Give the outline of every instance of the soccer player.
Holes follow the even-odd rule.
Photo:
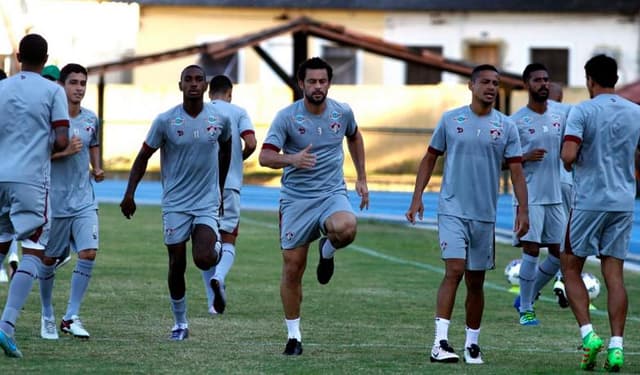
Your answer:
[[[203,279],[207,296],[210,314],[224,313],[226,305],[226,287],[225,278],[232,266],[235,258],[235,245],[238,232],[240,213],[240,193],[243,176],[243,162],[256,150],[256,139],[253,125],[246,111],[238,106],[231,104],[233,110],[230,114],[232,136],[231,159],[223,193],[224,211],[220,220],[220,231],[222,246],[221,260],[218,265],[202,272]],[[231,80],[223,75],[217,75],[211,79],[209,87],[209,97],[214,105],[221,101],[227,103],[231,103],[233,86]]]
[[[526,326],[539,325],[533,305],[538,292],[556,275],[560,268],[560,245],[566,225],[566,219],[562,204],[560,173],[561,166],[559,159],[562,136],[566,121],[566,113],[553,105],[548,105],[549,87],[549,75],[546,67],[538,62],[526,66],[522,75],[524,85],[528,92],[528,104],[510,117],[517,127],[523,155],[523,167],[527,186],[530,226],[529,230],[523,237],[514,237],[514,246],[522,247],[522,258],[519,276],[520,282],[520,293],[513,304],[519,311],[519,324]],[[538,265],[540,247],[548,247],[548,255],[543,263]],[[514,199],[514,207],[515,213],[520,208]]]
[[[276,169],[284,168],[280,198],[280,239],[283,261],[280,291],[288,334],[288,339],[283,355],[301,355],[303,350],[300,328],[300,314],[302,298],[302,279],[306,265],[310,243],[319,238],[319,259],[316,274],[319,284],[328,284],[334,272],[334,253],[352,243],[355,238],[357,226],[356,217],[348,199],[343,172],[344,154],[342,146],[345,137],[357,173],[356,192],[361,198],[360,209],[368,208],[369,198],[366,178],[364,142],[350,107],[327,97],[331,82],[333,70],[329,64],[316,56],[302,63],[297,72],[298,84],[305,97],[278,112],[269,129],[259,156],[260,165]]]
[[[625,260],[628,250],[633,222],[635,191],[634,166],[635,154],[640,142],[640,107],[633,103],[615,94],[615,85],[618,79],[616,60],[604,55],[596,55],[585,64],[586,84],[591,98],[573,107],[568,118],[561,155],[567,170],[574,169],[574,199],[567,232],[567,242],[561,258],[566,290],[572,310],[579,326],[583,342],[583,356],[580,368],[589,370],[595,367],[597,354],[603,348],[603,341],[595,332],[590,319],[588,293],[580,276],[586,259],[590,254],[600,257],[601,270],[608,292],[607,308],[611,333],[608,352],[604,366],[607,371],[619,371],[624,362],[623,347],[623,337],[628,305],[627,295],[623,278]]]
[[[439,196],[438,215],[438,228],[441,254],[445,264],[445,274],[438,291],[435,324],[435,338],[430,357],[431,362],[457,363],[459,358],[448,340],[448,330],[459,283],[464,277],[467,290],[466,301],[466,336],[464,358],[468,364],[484,364],[478,340],[484,304],[483,288],[486,270],[494,269],[494,233],[497,199],[503,159],[507,162],[519,207],[517,212],[514,230],[519,237],[525,235],[529,227],[527,189],[523,173],[521,148],[516,127],[508,117],[493,108],[498,92],[500,76],[497,70],[493,65],[484,64],[474,67],[468,86],[472,94],[471,104],[444,113],[432,136],[430,144],[419,166],[411,203],[405,215],[410,224],[423,217],[424,209],[422,194],[431,177],[437,158],[446,152],[442,184]]]
[[[18,58],[21,64],[21,72],[0,82],[0,149],[2,153],[0,160],[0,265],[4,259],[14,238],[22,241],[22,259],[10,285],[7,300],[0,321],[0,346],[8,357],[23,357],[14,340],[15,325],[20,312],[28,296],[38,272],[48,239],[50,226],[48,197],[51,157],[52,151],[59,151],[67,147],[69,122],[66,98],[62,87],[42,77],[40,73],[48,57],[48,45],[45,39],[37,34],[28,34],[20,40]]]
[[[98,136],[99,122],[95,113],[80,105],[86,93],[87,71],[82,65],[72,63],[64,66],[60,72],[59,81],[66,94],[70,120],[69,136],[70,140],[68,147],[52,155],[51,172],[51,238],[45,250],[45,255],[39,273],[42,310],[41,323],[41,337],[45,339],[58,339],[58,333],[56,328],[52,298],[55,276],[56,260],[72,249],[78,254],[78,260],[72,274],[68,306],[60,324],[61,331],[79,338],[88,339],[90,335],[83,325],[79,317],[79,311],[91,278],[99,243],[98,207],[91,181],[92,176],[96,182],[104,181],[104,173],[100,164],[100,150]]]
[[[226,103],[204,103],[203,99],[207,86],[205,71],[198,65],[188,65],[180,74],[179,87],[183,96],[182,103],[157,116],[132,166],[126,191],[120,206],[123,214],[129,220],[137,210],[134,197],[137,186],[145,173],[149,159],[157,149],[161,148],[161,170],[163,190],[162,202],[164,238],[169,258],[168,283],[172,310],[175,323],[171,331],[170,340],[181,341],[189,337],[185,281],[186,261],[186,242],[192,239],[192,254],[195,265],[201,270],[208,270],[220,260],[219,228],[219,211],[224,183],[229,166],[231,142],[231,130],[226,108],[230,105]]]

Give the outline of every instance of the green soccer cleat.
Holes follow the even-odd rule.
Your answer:
[[[536,315],[534,311],[528,311],[524,312],[521,312],[520,315],[519,321],[520,325],[525,326],[535,326],[539,325],[539,321],[537,320]]]
[[[606,360],[604,366],[605,371],[612,372],[619,372],[622,367],[624,363],[624,354],[622,348],[609,348],[608,351]]]
[[[593,370],[596,364],[596,357],[599,351],[601,351],[603,347],[603,340],[597,335],[592,330],[583,340],[583,355],[581,363],[580,368],[584,370]]]

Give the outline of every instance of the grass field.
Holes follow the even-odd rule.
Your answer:
[[[183,343],[167,341],[172,322],[166,283],[167,255],[162,243],[160,209],[155,206],[140,206],[133,221],[124,220],[116,205],[101,205],[101,246],[93,278],[80,315],[92,336],[88,342],[64,336],[53,342],[39,339],[40,314],[38,288],[34,288],[17,325],[17,342],[25,357],[19,360],[0,357],[0,374],[212,374],[216,373],[263,374],[570,374],[579,373],[578,329],[571,311],[558,309],[549,287],[536,305],[541,327],[520,327],[503,272],[506,263],[520,255],[516,249],[501,245],[497,251],[497,269],[487,275],[486,308],[480,341],[486,363],[482,366],[430,364],[427,356],[433,340],[436,291],[443,273],[435,233],[399,224],[361,220],[356,243],[337,254],[335,275],[330,284],[321,287],[315,279],[316,249],[314,244],[305,278],[302,326],[304,354],[296,359],[281,355],[286,339],[279,293],[281,259],[277,239],[277,215],[272,212],[243,212],[236,262],[227,280],[228,306],[224,316],[209,317],[200,274],[191,262],[188,267],[188,301],[191,337]],[[628,272],[626,276],[630,303],[625,342],[625,373],[640,373],[640,275]],[[464,343],[464,287],[459,292],[450,330],[450,341],[460,354]],[[57,317],[61,316],[66,306],[72,263],[59,271],[54,298]],[[593,322],[601,336],[609,337],[606,313],[599,309],[593,313]],[[603,308],[606,303],[605,287],[594,305]],[[7,284],[0,284],[0,304],[6,301]],[[604,357],[601,353],[597,371],[601,373]],[[595,265],[588,265],[588,271],[599,274]]]

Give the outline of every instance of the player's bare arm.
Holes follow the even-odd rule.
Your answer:
[[[92,175],[96,182],[100,182],[104,180],[104,171],[101,167],[100,162],[100,146],[94,146],[89,148],[90,163],[92,168]]]
[[[564,166],[567,171],[571,171],[573,163],[576,161],[579,148],[579,142],[572,140],[565,140],[563,143],[561,153],[561,158],[563,162]]]
[[[282,154],[270,148],[263,148],[259,156],[259,161],[260,165],[274,169],[280,169],[290,165],[302,169],[309,169],[314,167],[316,162],[316,158],[315,154],[311,153],[312,144],[310,144],[299,152],[294,154]]]
[[[416,213],[419,220],[423,220],[424,207],[422,197],[424,191],[432,175],[438,156],[437,154],[427,151],[421,161],[419,166],[411,202],[408,210],[405,215],[406,218],[410,223],[415,224],[416,218]]]
[[[229,169],[231,159],[231,155],[232,139],[230,138],[226,141],[220,142],[219,145],[220,145],[218,161],[219,161],[219,174],[220,188],[220,192],[223,192],[227,176]]]
[[[66,125],[56,126],[54,129],[55,139],[53,147],[54,152],[66,149],[69,144],[68,129],[69,131],[68,121]]]
[[[125,194],[120,204],[121,211],[126,218],[129,219],[133,216],[136,210],[136,206],[134,198],[137,187],[140,181],[145,174],[149,159],[157,149],[155,149],[150,147],[145,144],[143,144],[132,166]]]
[[[360,210],[369,208],[369,193],[368,189],[365,162],[364,140],[359,130],[357,129],[353,136],[347,138],[348,148],[356,170],[357,175],[356,186],[356,192],[361,197]]]
[[[245,160],[249,158],[254,152],[257,146],[257,141],[254,133],[250,132],[247,132],[241,136],[244,144],[242,155],[243,160]]]
[[[514,230],[518,238],[523,236],[528,232],[529,228],[528,196],[526,182],[522,165],[520,162],[510,162],[509,167],[510,173],[515,195],[518,203],[518,207]]]

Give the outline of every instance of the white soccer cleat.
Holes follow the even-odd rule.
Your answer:
[[[468,364],[483,364],[484,362],[482,358],[482,353],[479,346],[476,344],[471,344],[469,347],[465,348],[464,355],[464,361]]]
[[[566,297],[565,287],[564,283],[562,279],[559,278],[554,282],[553,287],[553,291],[557,298],[558,305],[562,308],[566,308],[569,307],[569,302],[567,296]]]
[[[432,349],[430,357],[430,361],[432,362],[451,363],[455,363],[459,361],[459,356],[455,352],[453,348],[449,345],[447,340],[440,340],[439,344],[435,344]]]
[[[70,334],[77,338],[88,339],[91,335],[84,328],[80,319],[77,315],[73,315],[71,320],[62,320],[60,326],[61,331],[65,333]]]
[[[41,338],[49,340],[57,340],[59,337],[56,325],[55,318],[51,317],[47,317],[41,316]]]

